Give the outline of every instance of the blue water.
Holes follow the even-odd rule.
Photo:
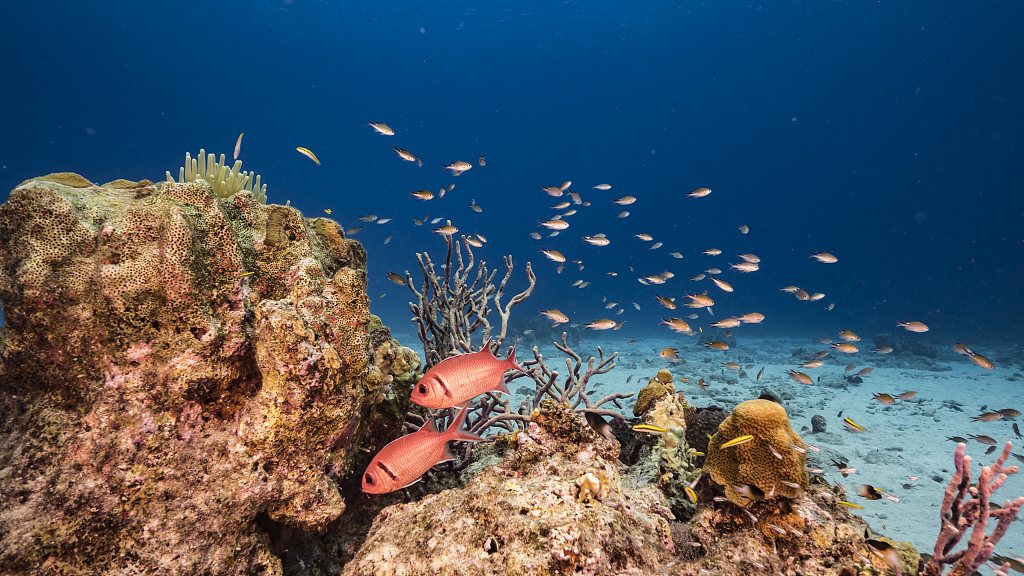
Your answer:
[[[539,278],[536,293],[516,314],[533,317],[539,309],[560,308],[576,323],[607,317],[602,297],[625,302],[623,337],[661,333],[654,293],[678,297],[686,290],[711,290],[719,316],[758,311],[768,316],[758,335],[804,333],[817,337],[847,326],[868,334],[891,329],[896,320],[924,320],[938,342],[1020,338],[1024,243],[1022,72],[1024,6],[1019,2],[535,2],[317,2],[290,0],[283,2],[9,2],[0,7],[2,118],[0,189],[9,190],[27,177],[72,170],[94,181],[160,179],[201,148],[230,155],[239,132],[245,132],[240,159],[264,178],[271,203],[290,203],[311,216],[331,214],[345,227],[366,226],[356,237],[368,248],[371,309],[394,327],[408,326],[407,291],[384,278],[385,271],[416,270],[415,251],[441,256],[443,242],[411,218],[444,216],[465,233],[482,232],[490,242],[478,254],[493,265],[510,253],[518,266],[512,288],[523,287],[522,264],[532,260]],[[588,201],[559,237],[536,241],[527,236],[557,201],[539,189],[568,180]],[[728,295],[686,278],[712,265],[737,289]],[[562,275],[537,251],[541,245],[585,262],[583,273],[570,266]],[[744,276],[727,270],[737,252],[761,256],[761,271]],[[827,294],[820,302],[800,302],[777,291],[788,284]],[[438,190],[453,182],[457,187],[443,198],[425,202],[407,197],[407,190]],[[636,277],[667,270],[677,276],[656,290],[639,284]],[[475,168],[455,179],[439,166],[457,160],[472,161]],[[603,232],[613,241],[607,248],[584,245],[578,236]],[[386,138],[365,127],[365,118],[388,123],[397,133]],[[828,251],[840,257],[835,265],[806,260],[807,251]],[[422,157],[424,167],[399,160],[393,144]],[[665,244],[657,251],[632,236],[640,231]],[[687,199],[683,194],[703,185],[714,190],[707,198]],[[394,219],[388,225],[358,223],[367,213]],[[639,200],[624,209],[609,202],[628,193]],[[321,167],[294,151],[298,145],[317,153]],[[584,290],[568,287],[576,278],[594,282]],[[699,253],[712,246],[725,252],[714,259]],[[601,182],[614,186],[605,193],[590,188]],[[484,212],[468,209],[472,197]]]

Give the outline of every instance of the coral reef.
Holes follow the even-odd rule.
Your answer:
[[[847,576],[884,573],[889,565],[871,551],[871,532],[863,521],[835,502],[842,492],[816,476],[813,489],[799,499],[771,498],[741,507],[703,497],[685,513],[693,517],[686,524],[673,514],[672,500],[616,459],[619,445],[596,434],[574,410],[547,397],[539,405],[527,430],[503,437],[494,446],[502,455],[477,469],[467,484],[413,502],[388,506],[375,519],[368,537],[342,572],[345,576],[414,574],[451,575],[490,574],[593,575],[650,574],[688,575],[769,573]],[[681,425],[662,438],[657,460],[667,462],[681,452]],[[909,544],[888,541],[898,552],[903,573],[915,573],[919,557]],[[658,404],[678,401],[675,396],[668,396]]]
[[[187,183],[113,182],[99,187],[74,174],[56,174],[22,183],[0,209],[0,296],[8,323],[0,331],[0,572],[7,574],[434,574],[438,575],[803,574],[855,576],[885,572],[964,575],[985,563],[1024,503],[1024,496],[992,511],[989,498],[1017,468],[1005,466],[1011,444],[971,487],[970,459],[961,443],[955,454],[956,471],[945,493],[934,558],[924,560],[911,545],[879,537],[839,502],[845,489],[806,474],[804,445],[780,403],[760,399],[740,403],[730,414],[718,407],[694,408],[677,390],[670,370],[660,370],[640,393],[636,412],[657,436],[624,427],[622,393],[591,400],[590,381],[616,367],[616,354],[585,358],[569,347],[566,332],[555,345],[566,357],[564,375],[546,365],[538,349],[505,382],[527,377],[534,384],[517,410],[493,392],[481,395],[466,409],[468,431],[494,433],[476,448],[451,444],[460,459],[440,466],[412,489],[420,498],[360,494],[358,474],[381,447],[431,416],[443,425],[455,411],[426,412],[411,405],[410,389],[428,365],[470,346],[478,329],[490,336],[490,299],[502,320],[495,346],[505,339],[511,307],[529,296],[536,280],[527,264],[528,289],[500,305],[513,263],[501,281],[449,239],[446,267],[439,277],[426,254],[419,254],[425,280],[414,308],[424,349],[423,361],[368,312],[364,250],[329,219],[307,218],[289,207],[263,205],[244,189],[222,199],[204,177]],[[612,436],[603,417],[615,418],[619,430]],[[620,459],[622,439],[632,456]],[[967,548],[952,551],[967,536]]]
[[[687,421],[695,409],[679,394],[669,394],[660,398],[650,410],[646,412],[641,423],[656,426],[668,431],[652,438],[658,439],[650,450],[644,457],[650,462],[650,472],[643,472],[644,462],[638,463],[639,479],[653,472],[653,481],[665,495],[671,510],[678,520],[687,521],[693,515],[696,503],[685,491],[695,482],[701,471],[696,463],[698,454],[687,442]],[[661,374],[669,371],[663,370],[658,374],[662,382],[667,379]]]
[[[795,504],[785,498],[752,503],[740,511],[730,503],[701,505],[690,524],[691,547],[700,557],[677,566],[673,574],[696,576],[700,574],[813,574],[817,576],[857,576],[884,573],[889,567],[884,561],[871,553],[866,543],[867,527],[863,520],[832,502],[831,491],[815,492]],[[906,565],[903,573],[913,573],[915,567]]]
[[[474,575],[489,574],[524,575],[649,573],[669,560],[674,551],[668,520],[672,518],[660,493],[652,487],[625,486],[616,463],[618,443],[602,438],[590,429],[579,414],[545,398],[526,431],[518,432],[501,463],[485,467],[463,488],[430,495],[417,502],[388,507],[377,517],[366,541],[343,573],[348,576],[393,574]]]
[[[345,239],[341,227],[328,219],[307,219],[292,208],[262,205],[247,191],[222,200],[204,180],[187,183],[116,182],[97,187],[78,175],[57,174],[22,182],[0,208],[0,294],[6,319],[0,352],[0,470],[0,573],[281,573],[275,534],[285,529],[309,534],[323,529],[346,508],[335,481],[351,469],[373,405],[385,392],[384,377],[364,377],[370,359],[364,252],[358,242]],[[412,377],[414,359],[402,353],[406,368],[388,376],[393,380]],[[383,351],[394,372],[399,357]]]
[[[804,452],[793,449],[792,445],[802,448],[803,444],[799,435],[791,429],[785,409],[777,403],[766,400],[755,399],[740,403],[722,423],[708,446],[704,470],[714,482],[725,487],[725,494],[728,499],[739,506],[746,506],[752,500],[736,490],[735,486],[754,486],[766,495],[770,494],[792,498],[802,495],[808,483]],[[747,435],[752,436],[752,440],[738,445],[722,448],[725,443]]]

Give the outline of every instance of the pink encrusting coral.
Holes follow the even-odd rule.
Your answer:
[[[1008,441],[994,465],[983,467],[976,487],[971,486],[971,457],[966,455],[966,443],[958,443],[954,457],[956,470],[946,490],[941,509],[942,528],[936,542],[932,561],[928,563],[925,573],[931,575],[941,574],[942,566],[948,564],[954,565],[948,574],[954,576],[968,575],[990,559],[996,545],[1005,534],[1024,502],[1024,495],[1012,501],[1007,500],[998,510],[990,510],[990,498],[1006,482],[1007,476],[1018,472],[1018,466],[1003,467],[1012,450],[1012,443]],[[967,548],[955,552],[951,551],[966,534],[969,529],[971,533]],[[986,534],[987,522],[993,518],[999,520],[991,534]],[[1005,572],[1010,568],[1006,564],[1001,571]],[[964,499],[969,493],[970,499]]]

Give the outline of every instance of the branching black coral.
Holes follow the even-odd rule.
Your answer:
[[[486,341],[490,336],[492,327],[488,317],[491,311],[488,303],[492,299],[501,320],[500,333],[492,340],[492,350],[499,350],[506,337],[511,308],[529,297],[537,281],[529,261],[525,267],[529,285],[527,289],[511,298],[504,308],[501,303],[506,285],[514,271],[511,257],[504,257],[506,272],[499,285],[494,285],[496,270],[489,271],[482,260],[477,267],[471,247],[463,236],[461,243],[453,242],[450,236],[445,236],[447,251],[443,274],[438,274],[428,253],[416,253],[424,278],[422,287],[417,290],[408,271],[406,275],[407,285],[418,300],[409,304],[418,328],[419,339],[423,342],[425,367],[429,368],[456,352],[462,343],[471,343],[473,333],[483,328],[482,340]],[[457,263],[454,269],[452,259],[453,247]],[[467,252],[467,261],[463,260],[462,247]]]
[[[563,331],[561,343],[555,342],[555,348],[569,356],[565,361],[568,372],[563,385],[558,384],[559,373],[550,369],[544,362],[544,358],[535,345],[533,349],[534,359],[521,363],[525,373],[516,373],[507,378],[507,382],[526,376],[534,380],[536,388],[531,407],[535,410],[546,396],[560,403],[568,404],[577,412],[591,412],[611,417],[624,424],[625,420],[622,414],[613,410],[600,408],[604,404],[611,402],[621,410],[623,406],[618,401],[634,396],[632,392],[627,394],[617,393],[606,396],[592,404],[586,394],[587,385],[593,376],[605,374],[617,366],[614,362],[617,352],[606,359],[602,348],[598,346],[599,360],[591,356],[586,363],[586,370],[581,376],[581,370],[584,364],[581,356],[570,348],[567,342],[567,334]]]

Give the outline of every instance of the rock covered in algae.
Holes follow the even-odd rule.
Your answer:
[[[74,174],[58,174],[22,182],[0,208],[0,294],[6,319],[0,350],[0,419],[4,443],[0,451],[0,572],[219,574],[282,571],[268,532],[278,526],[300,531],[320,531],[346,508],[335,481],[350,468],[372,404],[383,384],[363,377],[370,357],[364,251],[358,242],[347,240],[337,222],[303,216],[293,208],[259,204],[247,192],[219,200],[202,181],[186,184],[119,181],[99,187]]]
[[[700,472],[696,463],[697,454],[687,443],[687,415],[695,409],[679,394],[663,395],[643,417],[643,423],[666,429],[666,433],[649,437],[655,440],[653,445],[640,456],[648,461],[638,463],[631,475],[639,480],[650,478],[665,495],[671,510],[678,520],[687,520],[693,514],[695,504],[684,490],[696,479]]]
[[[672,517],[661,494],[653,486],[634,487],[621,477],[617,443],[596,435],[580,415],[547,400],[526,432],[519,432],[499,464],[485,467],[464,487],[426,496],[420,501],[386,507],[376,519],[365,542],[345,569],[344,575],[496,575],[653,573],[654,568],[669,562],[674,551],[668,522]],[[568,434],[569,418],[576,433]]]
[[[670,371],[666,369],[662,369],[657,374],[655,378],[650,379],[649,383],[639,391],[636,402],[633,407],[633,412],[635,416],[641,416],[651,409],[660,398],[675,391],[673,383],[673,377]]]
[[[804,453],[790,446],[804,447],[801,438],[790,426],[786,411],[780,404],[766,400],[756,399],[740,403],[720,425],[717,432],[709,443],[703,470],[708,473],[714,482],[725,487],[725,493],[729,500],[742,507],[751,501],[732,487],[739,485],[752,485],[764,493],[793,498],[800,496],[807,487],[808,479]],[[725,442],[747,435],[754,436],[751,441],[730,447],[720,448]]]

